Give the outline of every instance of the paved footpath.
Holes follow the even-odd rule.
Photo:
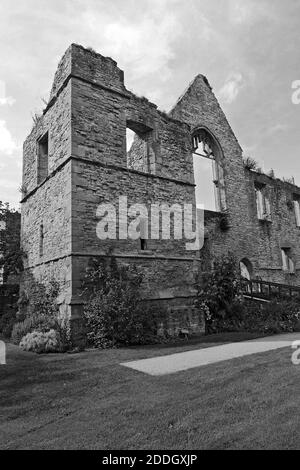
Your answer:
[[[142,360],[123,363],[121,365],[150,375],[157,376],[170,374],[198,367],[216,363],[245,356],[269,351],[287,347],[291,347],[294,341],[299,341],[300,348],[300,333],[286,334],[273,336],[237,343],[233,343],[212,347],[179,353]]]

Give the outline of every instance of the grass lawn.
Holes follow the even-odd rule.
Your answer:
[[[300,366],[293,366],[291,362],[291,349],[287,348],[233,360],[161,377],[148,376],[121,366],[120,362],[166,354],[243,339],[242,335],[221,335],[195,341],[191,344],[183,344],[163,347],[159,346],[103,351],[90,351],[74,354],[40,356],[20,351],[17,347],[8,344],[7,366],[0,366],[0,449],[150,449],[154,450],[229,449],[300,449],[300,395],[299,390]]]

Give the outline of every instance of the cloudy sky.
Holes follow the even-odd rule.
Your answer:
[[[273,167],[277,176],[294,177],[300,186],[300,106],[292,103],[292,82],[300,79],[300,0],[65,0],[25,0],[21,1],[0,0],[0,200],[9,201],[14,207],[19,204],[22,164],[22,143],[32,125],[32,114],[43,108],[42,99],[48,98],[53,77],[58,61],[70,43],[75,42],[94,49],[104,55],[112,56],[124,71],[127,88],[156,102],[161,110],[168,111],[196,74],[201,73],[207,76],[246,154],[255,158],[266,171]]]

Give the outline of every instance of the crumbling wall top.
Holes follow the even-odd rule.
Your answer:
[[[60,61],[55,75],[50,97],[50,101],[54,98],[68,77],[73,76],[89,81],[96,84],[108,87],[120,92],[125,92],[124,81],[124,75],[123,71],[119,69],[116,62],[112,59],[108,57],[105,57],[91,49],[87,49],[77,44],[72,44],[67,50]]]

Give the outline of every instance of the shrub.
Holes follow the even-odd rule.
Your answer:
[[[57,302],[57,298],[59,293],[59,285],[56,281],[52,280],[46,285],[33,281],[27,291],[23,291],[20,296],[19,303],[20,312],[17,317],[19,321],[13,326],[11,338],[15,344],[19,344],[22,338],[28,334],[33,332],[46,333],[51,330],[55,330],[60,338],[62,344],[61,349],[67,350],[70,346],[70,334],[68,322],[59,317],[59,307]]]
[[[11,338],[13,328],[16,322],[16,315],[15,311],[12,310],[5,313],[0,316],[0,331],[1,335],[5,338]]]
[[[247,315],[245,319],[245,326],[248,331],[256,331],[266,333],[279,333],[296,331],[300,318],[300,303],[288,300],[290,301],[275,301],[257,306],[251,304],[246,310]]]
[[[212,271],[205,274],[205,277],[200,280],[197,298],[196,305],[204,315],[206,323],[206,329],[208,333],[210,333],[212,324],[217,320],[224,317],[230,310],[232,303],[241,297],[241,285],[238,264],[233,255],[229,253],[227,256],[223,256],[214,260]]]
[[[200,310],[204,315],[206,323],[206,332],[210,334],[225,332],[250,332],[270,334],[276,333],[296,331],[299,327],[300,315],[300,302],[296,299],[292,300],[276,299],[269,303],[246,302],[241,294],[241,289],[240,276],[237,264],[233,256],[230,254],[214,261],[214,268],[202,281],[198,293],[196,304]]]
[[[102,261],[94,263],[87,271],[84,284],[88,292],[88,300],[85,306],[84,313],[87,329],[88,342],[92,345],[99,348],[117,347],[123,345],[131,345],[146,344],[157,342],[159,325],[164,321],[165,315],[163,311],[149,307],[141,302],[139,291],[143,278],[135,266],[118,268],[114,262],[108,267]]]
[[[37,353],[52,353],[61,351],[62,347],[59,335],[55,330],[51,330],[47,332],[34,331],[30,333],[23,337],[20,343],[20,348],[26,351],[29,351]]]
[[[41,332],[45,332],[56,327],[57,322],[56,318],[42,314],[41,315],[37,314],[33,314],[26,318],[21,322],[16,323],[13,328],[11,338],[14,344],[19,344],[22,338],[29,333],[35,330]]]
[[[0,334],[6,338],[10,338],[13,326],[16,321],[17,302],[19,294],[19,285],[9,285],[0,285]]]
[[[243,159],[244,167],[248,170],[257,171],[258,165],[256,161],[252,157],[248,156]]]
[[[223,316],[213,316],[209,325],[209,333],[236,332],[244,332],[270,334],[285,333],[297,331],[300,319],[300,304],[293,301],[274,301],[269,303],[247,302],[238,301],[233,303],[229,311]]]

